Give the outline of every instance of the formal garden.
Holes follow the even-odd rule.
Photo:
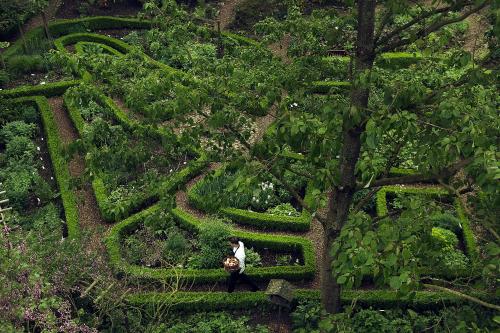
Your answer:
[[[114,0],[0,0],[0,332],[496,332],[500,326],[499,168],[500,104],[498,89],[500,6],[493,0],[406,1],[254,0]],[[239,282],[234,292],[228,292],[228,271],[222,261],[233,253],[228,242],[232,236],[245,244],[245,275],[259,287],[258,292]]]

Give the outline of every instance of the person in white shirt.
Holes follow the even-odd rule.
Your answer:
[[[228,240],[232,249],[234,256],[238,259],[239,263],[239,270],[230,273],[228,281],[228,292],[230,293],[234,291],[236,283],[239,280],[250,285],[252,291],[258,291],[259,289],[257,285],[244,273],[245,269],[245,261],[246,257],[245,252],[244,243],[240,241],[237,237],[232,237]]]

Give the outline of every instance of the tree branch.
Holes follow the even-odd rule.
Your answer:
[[[388,185],[409,184],[419,183],[422,182],[435,181],[453,176],[457,172],[472,162],[473,160],[472,158],[468,158],[460,160],[448,167],[441,170],[439,173],[427,175],[423,174],[410,175],[406,176],[396,177],[383,178],[378,180],[373,181],[368,188],[384,186]],[[364,187],[360,187],[360,189]]]
[[[500,311],[500,306],[494,304],[488,303],[477,298],[457,291],[455,290],[444,287],[431,284],[425,284],[424,282],[423,286],[427,288],[446,292],[459,297],[462,298],[466,299],[472,302],[491,309],[498,311]]]
[[[425,13],[420,16],[418,16],[412,20],[401,26],[396,28],[381,39],[380,41],[376,40],[375,48],[388,42],[394,37],[399,35],[405,30],[413,26],[434,15],[449,11],[451,8],[450,6],[432,10]]]
[[[440,21],[438,20],[431,25],[423,28],[416,32],[412,37],[400,39],[394,42],[380,48],[376,49],[376,53],[381,53],[385,52],[392,51],[397,48],[410,44],[421,38],[425,37],[431,33],[438,30],[444,26],[462,21],[471,15],[479,11],[487,6],[490,2],[490,0],[485,0],[485,1],[469,10],[465,12],[461,15],[455,18],[451,18],[444,20]],[[400,30],[401,33],[404,30]]]

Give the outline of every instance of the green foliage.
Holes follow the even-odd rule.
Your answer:
[[[10,80],[9,73],[6,71],[2,69],[0,69],[0,87],[4,87],[6,84],[10,82]]]
[[[27,123],[21,120],[18,121],[14,121],[6,124],[0,129],[0,142],[7,143],[13,139],[18,136],[30,138],[33,138],[35,133],[36,133],[37,127],[34,123]]]
[[[189,259],[189,267],[196,268],[214,268],[221,267],[223,259],[228,252],[228,240],[231,235],[231,232],[229,228],[224,222],[214,219],[208,221],[201,226],[198,237],[199,240],[200,252]]]
[[[447,229],[458,235],[462,232],[462,228],[461,223],[459,219],[450,214],[445,213],[443,214],[436,214],[431,216],[430,219],[432,222],[434,226],[442,228]]]
[[[235,29],[240,30],[253,31],[254,24],[265,18],[270,17],[281,19],[286,16],[287,9],[286,4],[282,1],[273,0],[265,2],[266,3],[256,0],[243,0],[236,9],[234,20],[230,25]]]
[[[246,267],[258,267],[262,266],[262,261],[261,257],[258,252],[254,251],[253,248],[246,248],[245,251],[246,256],[245,263]]]
[[[34,56],[24,55],[21,55],[10,58],[7,62],[7,67],[10,72],[15,75],[37,72],[44,72],[47,68],[47,64],[45,59],[41,56],[33,55]]]
[[[266,213],[273,214],[271,215],[288,216],[297,217],[301,215],[301,213],[296,210],[290,203],[283,203],[274,207],[267,209]]]
[[[250,325],[248,316],[238,316],[236,319],[234,316],[224,312],[215,312],[213,313],[199,313],[185,318],[181,318],[161,327],[161,331],[167,333],[183,333],[214,332],[229,333],[233,332],[244,333],[266,333],[270,331],[263,325]]]
[[[434,242],[438,244],[436,245],[439,247],[447,247],[456,248],[458,244],[458,239],[455,233],[447,229],[445,229],[438,227],[433,227],[432,230],[432,235]]]
[[[291,314],[291,319],[294,333],[304,333],[315,332],[317,329],[323,313],[321,307],[318,302],[313,302],[303,301],[299,303]]]

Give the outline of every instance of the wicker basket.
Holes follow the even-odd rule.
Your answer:
[[[240,265],[239,261],[236,257],[232,256],[228,256],[223,262],[224,266],[224,269],[228,272],[235,272],[239,270],[240,269]]]

